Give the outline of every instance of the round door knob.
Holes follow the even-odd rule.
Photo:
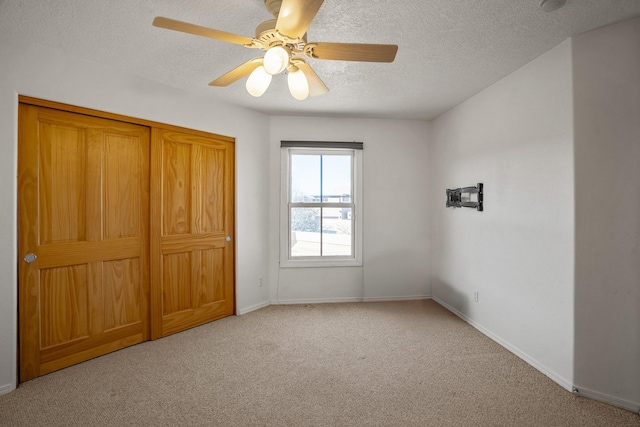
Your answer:
[[[28,263],[32,263],[33,262],[37,259],[37,255],[36,255],[33,253],[28,253],[28,254],[24,256],[24,261]]]
[[[229,242],[232,240],[230,236],[226,236],[226,241]]]

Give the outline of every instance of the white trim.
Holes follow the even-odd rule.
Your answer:
[[[503,339],[473,320],[438,298],[434,296],[432,299],[453,313],[485,335],[493,340],[514,354],[522,359],[530,365],[551,379],[559,385],[568,391],[573,391],[573,386],[572,382],[561,376],[521,350]]]
[[[619,407],[636,413],[640,413],[640,403],[630,401],[613,396],[607,394],[584,388],[576,384],[575,389],[576,389],[575,393],[579,396],[592,399]]]
[[[252,306],[240,309],[237,310],[237,315],[240,316],[266,307],[270,305],[271,305],[271,301],[266,301]]]
[[[16,388],[15,384],[6,384],[1,386],[0,387],[0,395],[7,394],[15,390]]]
[[[427,300],[432,298],[431,296],[427,296],[415,295],[417,296],[375,297],[355,297],[333,298],[305,299],[292,299],[276,301],[272,301],[271,305],[284,305],[307,304],[335,303],[354,302],[367,302],[402,301],[423,300]]]
[[[364,300],[360,297],[346,297],[342,298],[330,298],[308,299],[290,299],[284,300],[272,301],[271,305],[285,305],[308,304],[335,303],[352,302],[361,302]]]
[[[12,301],[11,310],[11,319],[12,323],[8,326],[11,331],[10,350],[12,355],[9,368],[9,380],[14,382],[0,386],[0,395],[11,392],[16,389],[17,385],[18,371],[18,325],[19,321],[18,316],[18,307],[19,303],[18,292],[18,264],[19,256],[17,252],[18,232],[18,217],[17,213],[18,199],[18,194],[14,190],[12,200],[14,204],[12,228],[12,233],[11,237],[14,244],[14,251],[11,257],[14,268],[8,278],[12,278],[12,283],[10,296]],[[16,155],[13,160],[14,172],[14,176],[17,176],[18,164],[17,154],[18,150],[19,118],[19,99],[20,93],[14,90],[13,97],[13,145]],[[5,361],[0,361],[1,364]]]
[[[329,259],[328,257],[315,257],[312,259],[299,258],[282,261],[280,265],[281,268],[306,268],[345,267],[362,267],[362,262],[359,260],[351,258],[347,259],[339,257],[333,257]]]
[[[432,296],[422,295],[415,295],[411,296],[406,296],[384,297],[364,297],[363,300],[365,302],[381,302],[390,301],[388,302],[397,301],[409,301],[424,300],[428,300],[432,299]]]

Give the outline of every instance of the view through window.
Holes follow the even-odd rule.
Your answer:
[[[292,147],[285,149],[283,157],[285,178],[283,182],[286,200],[283,199],[283,213],[287,224],[283,223],[283,231],[286,230],[282,246],[287,249],[283,253],[285,263],[292,260],[291,266],[309,262],[325,265],[356,265],[358,252],[356,235],[359,231],[357,202],[359,204],[357,175],[362,150],[335,148],[322,149],[317,147],[309,148]]]
[[[290,211],[291,257],[322,256],[342,256],[351,257],[353,253],[353,213],[352,208],[353,156],[351,152],[345,154],[307,154],[297,153],[291,155],[291,198]]]

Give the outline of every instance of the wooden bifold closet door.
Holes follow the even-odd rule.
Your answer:
[[[21,382],[124,347],[226,316],[234,313],[233,185],[233,139],[177,128],[172,130],[21,103],[19,109],[18,174],[19,372]]]

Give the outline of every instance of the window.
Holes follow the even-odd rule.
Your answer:
[[[361,173],[362,143],[328,143],[296,142],[282,141],[282,165],[281,254],[281,266],[290,267],[335,266],[361,266]]]

